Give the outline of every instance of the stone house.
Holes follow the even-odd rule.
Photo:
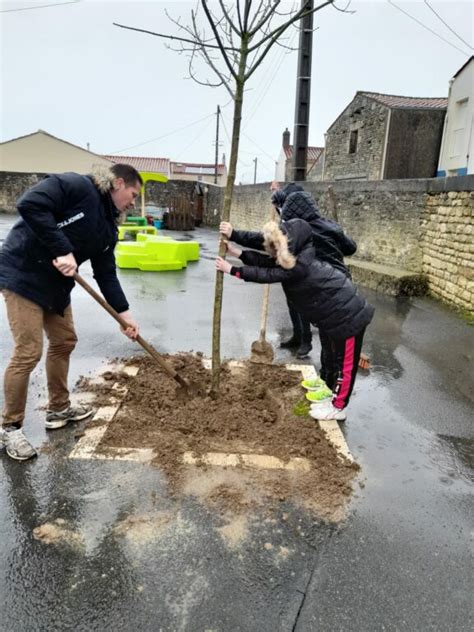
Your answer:
[[[444,98],[422,98],[398,96],[359,91],[327,131],[323,173],[323,180],[372,180],[418,178],[430,178],[436,175],[444,121],[448,100]]]
[[[456,72],[450,82],[447,111],[440,154],[437,176],[441,177],[471,174],[474,173],[474,55]]]
[[[292,167],[293,153],[293,145],[290,144],[290,131],[286,128],[282,136],[282,145],[279,157],[275,169],[275,180],[278,182],[288,182],[294,180]],[[324,149],[323,147],[308,146],[307,163],[306,175],[308,180],[321,180],[322,176],[322,157]]]
[[[82,174],[88,174],[99,165],[111,166],[113,162],[103,156],[94,153],[85,148],[78,146],[56,137],[42,130],[0,143],[0,171],[9,172],[34,173],[57,173],[72,171]]]

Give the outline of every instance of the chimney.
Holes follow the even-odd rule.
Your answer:
[[[290,132],[287,127],[283,133],[283,148],[286,149],[290,146]]]

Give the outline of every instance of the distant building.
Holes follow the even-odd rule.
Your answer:
[[[165,175],[168,179],[196,181],[210,183],[214,183],[215,165],[211,163],[193,163],[175,162],[171,161],[167,158],[155,158],[131,156],[106,155],[104,157],[114,162],[122,162],[130,165],[136,168],[139,172],[154,173]],[[218,164],[217,175],[217,185],[225,186],[227,177],[227,172],[225,162]]]
[[[358,91],[351,102],[344,110],[327,131],[323,175],[323,180],[371,180],[434,177],[436,174],[443,127],[447,104],[447,98],[420,98],[389,95]]]
[[[464,175],[474,173],[474,55],[456,72],[450,82],[447,111],[445,122],[437,175],[442,176]]]
[[[293,158],[293,145],[290,144],[290,133],[287,127],[282,136],[282,145],[278,161],[276,162],[275,175],[275,180],[279,182],[287,182],[293,180],[292,162]],[[322,162],[323,148],[320,147],[308,146],[306,175],[308,180],[320,180],[322,175]]]
[[[225,186],[227,181],[227,169],[224,159],[223,162],[217,165],[217,183],[215,177],[216,171],[215,164],[211,163],[197,163],[171,162],[171,179],[190,180],[209,183],[215,183],[219,186]]]
[[[111,166],[113,162],[102,156],[91,152],[86,149],[56,137],[42,130],[0,143],[0,170],[10,172],[35,173],[59,173],[70,171],[82,174],[89,173],[99,165]]]
[[[133,167],[141,173],[157,174],[165,176],[169,179],[170,177],[170,160],[167,158],[130,156],[106,155],[103,157],[114,163],[120,163],[127,164]]]

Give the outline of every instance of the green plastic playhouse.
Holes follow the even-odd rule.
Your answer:
[[[153,234],[148,234],[137,232],[136,241],[132,242],[124,241],[119,241],[115,250],[116,261],[119,268],[132,268],[149,271],[179,270],[187,266],[188,261],[195,261],[199,259],[199,243],[194,241],[183,242],[174,240],[170,237]]]

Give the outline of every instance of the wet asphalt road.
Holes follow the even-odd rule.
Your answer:
[[[398,300],[366,291],[377,310],[363,348],[371,357],[373,368],[368,376],[359,375],[345,428],[347,443],[362,469],[346,522],[337,529],[318,522],[287,504],[274,513],[255,513],[245,527],[233,525],[241,537],[235,543],[223,536],[224,519],[190,497],[176,501],[168,496],[163,476],[153,467],[126,462],[73,461],[66,458],[75,444],[73,427],[46,435],[42,425],[45,379],[43,364],[38,367],[31,381],[26,433],[41,452],[38,460],[19,464],[0,453],[0,631],[46,630],[267,631],[472,630],[474,580],[468,543],[474,515],[472,497],[474,446],[472,419],[474,332],[454,314],[430,299]],[[202,259],[181,272],[155,273],[120,271],[121,281],[142,329],[142,334],[163,351],[200,350],[209,355],[213,293],[215,232],[200,229],[191,235],[202,243]],[[78,287],[72,297],[79,343],[72,360],[71,385],[81,375],[94,373],[108,359],[132,354],[137,349],[118,332],[116,324]],[[225,357],[245,357],[258,334],[261,288],[226,277],[222,348]],[[35,526],[61,519],[78,537],[60,545],[46,544],[31,537]],[[275,347],[289,325],[281,289],[272,287],[269,338]],[[118,537],[118,525],[137,516],[155,516],[154,529],[136,529],[136,537]],[[4,305],[0,306],[0,366],[4,369],[11,350]],[[13,220],[0,216],[0,241]],[[315,331],[313,359],[317,367],[319,347]],[[290,354],[278,351],[278,360],[290,361]],[[91,281],[88,266],[80,270]]]

